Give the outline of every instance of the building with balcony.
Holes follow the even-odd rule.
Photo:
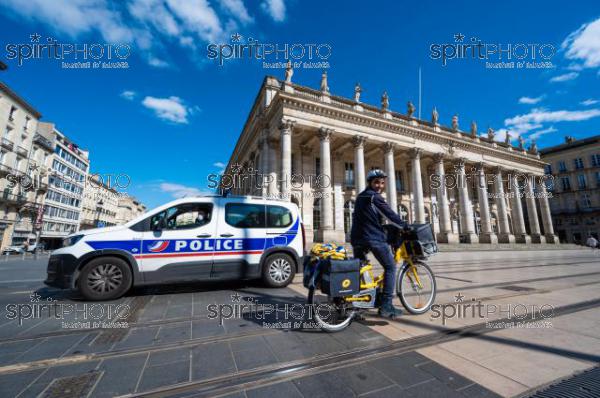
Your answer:
[[[88,151],[81,149],[67,137],[54,127],[54,152],[50,158],[49,167],[48,186],[45,199],[41,236],[41,240],[48,249],[61,247],[63,238],[70,234],[78,231],[82,214],[84,195],[89,169],[89,156]]]
[[[126,195],[121,195],[119,199],[117,217],[116,221],[117,225],[121,225],[126,223],[138,217],[146,212],[146,206],[134,197]]]
[[[47,177],[46,172],[53,149],[51,139],[40,120],[41,114],[27,102],[4,83],[0,82],[0,235],[0,250],[9,245],[19,245],[26,241],[33,242],[39,229],[35,222],[39,219],[44,200],[44,195],[47,188]],[[40,146],[40,136],[51,143],[46,143]]]
[[[265,77],[227,166],[221,188],[232,189],[232,193],[276,197],[297,202],[302,212],[307,240],[344,242],[350,233],[355,196],[366,187],[366,174],[370,168],[383,168],[389,176],[385,194],[388,204],[410,223],[431,223],[439,242],[458,243],[554,243],[558,241],[554,231],[544,184],[535,183],[544,179],[544,162],[540,158],[535,145],[525,148],[522,140],[516,145],[509,141],[498,142],[492,129],[480,134],[475,123],[465,132],[459,126],[458,116],[452,117],[452,126],[447,127],[440,124],[437,109],[432,110],[431,121],[420,120],[414,116],[415,108],[410,102],[404,114],[391,110],[388,94],[383,92],[380,106],[367,105],[360,100],[362,88],[356,84],[353,99],[334,95],[329,90],[326,73],[321,77],[320,90],[298,85],[291,81],[292,71],[288,66],[285,80]]]
[[[100,174],[91,174],[88,178],[84,193],[82,213],[80,228],[82,230],[87,229],[113,226],[118,224],[118,220],[119,202],[121,193],[111,187],[105,182]]]
[[[600,240],[600,134],[589,138],[577,139],[566,137],[563,144],[542,149],[540,153],[543,160],[548,163],[545,170],[546,174],[552,177],[548,185],[548,189],[553,195],[550,199],[550,204],[553,220],[558,236],[562,242],[577,243],[585,243],[589,234]]]

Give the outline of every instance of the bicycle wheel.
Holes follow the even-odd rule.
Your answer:
[[[436,283],[434,275],[430,268],[426,263],[419,261],[414,261],[414,267],[405,263],[402,268],[399,276],[397,280],[397,294],[404,307],[412,314],[422,314],[428,311],[434,302],[436,293]]]
[[[318,292],[311,288],[308,295],[308,304],[312,306],[312,314],[314,319],[322,330],[329,332],[337,332],[345,329],[350,325],[357,311],[351,304],[345,302],[340,298],[331,298]]]

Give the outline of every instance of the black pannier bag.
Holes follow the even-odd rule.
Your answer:
[[[411,224],[405,229],[401,229],[392,224],[383,225],[386,233],[387,241],[392,247],[395,250],[401,246],[403,241],[406,241],[406,247],[408,254],[418,256],[428,256],[437,252],[438,250],[432,226],[431,224]]]
[[[320,265],[323,271],[321,279],[321,291],[325,294],[332,297],[342,297],[359,293],[360,287],[360,270],[361,264],[359,259],[345,260],[340,260],[324,259]]]
[[[418,256],[429,256],[437,252],[438,250],[432,226],[431,224],[411,224],[408,231],[404,232],[404,239],[408,240],[407,248],[410,254]]]

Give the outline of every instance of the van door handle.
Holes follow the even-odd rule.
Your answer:
[[[224,237],[231,237],[234,235],[230,233],[225,233],[227,234],[222,234],[219,236]]]
[[[199,238],[206,238],[211,237],[211,234],[201,234],[196,236]]]

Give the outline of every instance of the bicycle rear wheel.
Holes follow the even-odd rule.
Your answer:
[[[357,310],[340,298],[331,298],[326,295],[320,294],[320,292],[316,292],[314,288],[310,288],[308,296],[308,304],[313,306],[312,316],[322,330],[329,332],[337,332],[343,330],[349,326],[357,312]]]
[[[408,312],[415,314],[422,314],[428,311],[434,302],[436,293],[436,284],[435,277],[429,266],[425,263],[421,261],[413,261],[414,267],[406,264],[402,267],[401,272],[397,280],[397,294],[401,302]]]

